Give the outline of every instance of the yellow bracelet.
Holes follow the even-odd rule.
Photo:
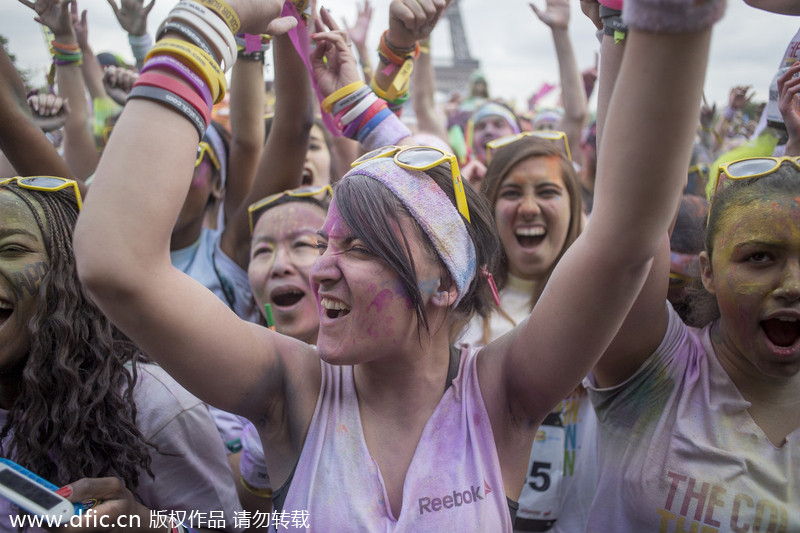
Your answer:
[[[214,103],[219,103],[225,96],[227,89],[227,81],[221,69],[211,56],[197,46],[182,40],[169,38],[160,40],[150,49],[145,58],[145,62],[155,55],[166,54],[181,57],[187,60],[195,72],[204,78],[212,93],[212,99]]]
[[[255,487],[251,485],[240,475],[240,482],[243,487],[249,492],[254,495],[260,498],[272,498],[273,491],[269,488],[261,489]]]
[[[354,92],[364,85],[363,81],[359,80],[343,87],[337,90],[328,96],[322,101],[321,106],[324,112],[330,113],[332,107],[335,102]]]
[[[370,87],[376,95],[391,104],[396,103],[397,100],[404,97],[408,92],[408,76],[406,76],[404,86],[401,86],[399,90],[394,87],[394,81],[397,81],[397,76],[390,87],[385,91],[379,87],[374,76],[373,77]],[[411,69],[413,70],[413,63],[412,61]],[[410,75],[410,71],[409,69],[408,75]]]
[[[393,80],[386,92],[387,97],[389,102],[393,102],[402,96],[408,93],[410,77],[414,67],[414,60],[409,58],[405,61]]]
[[[229,28],[234,34],[239,33],[239,29],[241,28],[241,23],[238,15],[227,3],[222,0],[194,0],[209,8],[218,14],[226,23]]]

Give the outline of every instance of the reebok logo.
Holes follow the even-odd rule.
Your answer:
[[[437,512],[443,509],[448,509],[474,503],[485,498],[481,493],[481,485],[473,485],[469,490],[461,491],[454,491],[450,494],[440,497],[431,498],[425,497],[419,499],[419,509],[421,515],[427,512]],[[487,494],[493,490],[484,482],[485,486],[485,490],[484,494]]]

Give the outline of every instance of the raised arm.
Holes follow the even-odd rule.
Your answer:
[[[0,46],[0,150],[19,175],[53,175],[63,177],[72,177],[69,168],[32,118],[28,110],[24,85],[4,47]]]
[[[152,44],[152,40],[147,33],[147,18],[154,5],[155,0],[151,0],[146,6],[143,0],[120,0],[120,5],[117,6],[116,0],[107,0],[112,9],[120,25],[128,34],[128,38],[131,49],[136,60],[136,66],[138,70],[142,67],[145,55]]]
[[[570,15],[569,0],[546,0],[546,11],[542,11],[531,2],[531,8],[539,19],[550,27],[554,42],[558,62],[562,93],[562,102],[565,113],[560,124],[560,129],[566,133],[569,146],[574,147],[580,146],[581,135],[587,119],[587,96],[568,30]],[[572,158],[576,163],[583,164],[582,151],[572,148]]]
[[[637,26],[631,23],[630,40],[612,98],[603,140],[599,149],[595,202],[592,216],[582,235],[559,262],[530,317],[508,335],[489,345],[482,361],[488,386],[497,375],[499,394],[487,402],[501,421],[508,407],[521,418],[537,422],[578,384],[609,346],[640,293],[673,218],[684,184],[699,108],[711,33],[709,29],[671,33],[654,33],[640,18]],[[646,351],[654,337],[662,337],[666,324],[665,293],[648,301],[649,328],[636,332]],[[645,8],[649,3],[633,1],[634,7]],[[696,21],[692,13],[684,13],[685,20]],[[655,99],[661,104],[655,109],[649,104]],[[669,2],[677,10],[683,2]],[[653,109],[645,115],[640,109]]]
[[[276,98],[275,115],[271,131],[260,157],[252,186],[244,200],[239,206],[223,236],[222,243],[223,250],[241,266],[246,269],[249,259],[250,237],[248,210],[249,205],[271,194],[299,186],[309,140],[309,133],[313,123],[313,101],[309,76],[301,59],[287,35],[273,38],[275,69],[275,92]],[[247,111],[257,115],[261,132],[259,138],[263,140],[264,124],[262,107],[255,111],[251,109]]]
[[[54,36],[53,46],[56,51],[56,78],[58,94],[70,102],[70,114],[64,128],[64,157],[74,176],[78,179],[83,180],[93,173],[99,160],[99,156],[89,124],[89,110],[86,97],[86,88],[78,57],[80,52],[73,26],[68,2],[63,0],[19,0],[37,13],[36,20],[50,28]]]
[[[800,77],[794,77],[800,75],[800,62],[797,62],[784,73],[778,80],[778,88],[780,97],[779,104],[779,109],[784,120],[788,134],[788,140],[786,144],[785,153],[786,156],[800,156]]]
[[[171,265],[169,251],[171,233],[191,183],[199,134],[191,115],[147,98],[133,98],[127,102],[104,153],[92,189],[75,230],[75,252],[79,274],[84,287],[110,319],[186,388],[205,401],[222,409],[261,421],[272,406],[283,398],[282,381],[294,365],[302,365],[307,377],[319,371],[318,360],[310,347],[254,324],[242,321],[217,297]],[[242,22],[243,32],[286,31],[292,25],[277,17],[283,4],[280,0],[228,0]],[[191,98],[189,83],[169,69],[160,72],[174,81],[163,83]],[[219,76],[214,76],[210,88],[220,88]],[[175,39],[180,43],[181,35],[166,34]]]
[[[425,133],[430,133],[445,141],[449,138],[445,127],[444,116],[439,114],[436,109],[434,97],[436,88],[435,81],[435,72],[430,51],[430,39],[428,38],[421,47],[420,55],[416,61],[410,90],[412,103],[417,122],[418,130]]]

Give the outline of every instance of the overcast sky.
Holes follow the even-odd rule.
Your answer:
[[[488,78],[492,95],[515,100],[520,107],[543,82],[558,83],[558,75],[550,31],[534,14],[525,0],[461,0],[461,12],[472,56],[479,60]],[[769,85],[785,49],[800,26],[800,18],[771,14],[749,7],[740,0],[729,0],[726,17],[715,27],[705,93],[709,101],[725,104],[730,87],[741,84],[754,86],[756,100],[766,100]],[[41,81],[48,58],[41,32],[33,20],[34,12],[15,0],[0,0],[0,33],[9,39],[11,52],[17,56],[18,67],[34,70],[36,81]],[[78,7],[88,10],[91,44],[95,52],[113,51],[133,60],[125,34],[120,28],[106,0],[82,0]],[[570,30],[579,66],[583,68],[591,66],[599,46],[594,34],[594,27],[580,12],[578,1],[574,0]],[[387,26],[389,0],[372,0],[373,14],[369,43],[371,48],[376,48],[380,34]],[[443,23],[434,30],[432,52],[435,62],[446,61],[452,55],[447,25]],[[319,0],[339,19],[354,20],[357,11],[355,0]],[[151,34],[176,2],[172,0],[157,0],[148,22],[148,30]],[[544,0],[539,0],[538,6],[544,7]]]

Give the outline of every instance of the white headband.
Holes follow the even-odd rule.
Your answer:
[[[381,183],[399,199],[426,234],[450,273],[458,289],[457,305],[466,293],[476,273],[476,252],[463,219],[453,203],[432,178],[423,172],[404,169],[395,164],[392,158],[382,158],[366,162],[349,171],[343,179],[355,175],[369,177]]]

